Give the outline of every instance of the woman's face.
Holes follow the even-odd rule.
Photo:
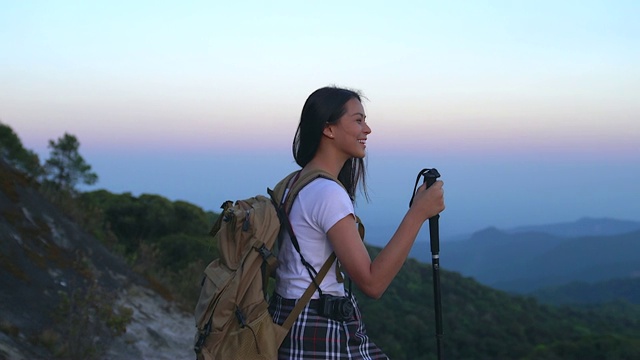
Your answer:
[[[333,138],[335,145],[350,158],[363,158],[365,154],[367,136],[371,133],[371,129],[365,121],[366,117],[362,103],[353,97],[345,105],[346,112],[335,124],[331,125],[330,134]]]

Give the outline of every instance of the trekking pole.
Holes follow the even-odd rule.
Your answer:
[[[430,242],[432,257],[432,271],[434,291],[434,306],[436,322],[437,360],[442,359],[442,339],[443,335],[442,322],[441,297],[440,288],[439,265],[439,226],[438,222],[439,218],[439,214],[429,218]],[[427,188],[434,184],[436,180],[440,175],[438,171],[434,168],[432,169],[425,169],[421,170],[417,177],[412,197],[409,204],[411,208],[420,177],[424,175],[424,182]]]
[[[434,292],[434,303],[436,326],[437,359],[442,359],[442,340],[443,334],[441,300],[440,284],[439,267],[439,214],[429,218],[430,244],[432,256],[432,272]],[[424,174],[424,179],[427,188],[434,184],[436,180],[440,175],[438,171],[435,168],[427,170]]]

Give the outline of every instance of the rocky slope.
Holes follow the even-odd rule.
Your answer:
[[[35,183],[0,159],[0,359],[51,359],[64,352],[71,353],[68,344],[89,343],[94,350],[94,358],[117,359],[193,359],[191,346],[195,328],[191,315],[180,311],[171,303],[150,289],[146,281],[131,271],[124,260],[114,255],[94,237],[42,196]],[[132,316],[124,334],[115,338],[95,325],[79,323],[77,314],[93,309],[92,319],[99,310],[107,308],[126,311]],[[64,303],[65,299],[77,299]]]

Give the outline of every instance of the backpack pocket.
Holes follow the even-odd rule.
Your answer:
[[[236,359],[241,360],[264,359],[268,360],[277,359],[278,351],[279,347],[287,333],[282,327],[274,323],[265,302],[259,309],[260,314],[254,320],[243,327],[238,323],[234,321],[233,328],[223,333],[217,334],[215,332],[211,334],[212,341],[219,343],[219,351],[214,358],[219,359]]]
[[[235,274],[225,266],[220,264],[219,260],[215,260],[208,265],[204,272],[199,298],[194,312],[195,316],[196,326],[199,331],[203,331],[207,326],[211,319],[214,309],[218,304]]]

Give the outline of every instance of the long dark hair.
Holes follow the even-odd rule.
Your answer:
[[[292,147],[294,159],[299,166],[304,167],[312,160],[317,151],[326,125],[336,123],[346,112],[345,103],[354,98],[361,102],[361,94],[353,90],[335,87],[323,87],[313,92],[307,99],[303,107],[299,124],[294,138]],[[352,201],[355,201],[355,193],[360,182],[364,195],[368,199],[365,183],[365,163],[363,158],[351,158],[345,162],[339,174],[338,178],[346,189]]]

